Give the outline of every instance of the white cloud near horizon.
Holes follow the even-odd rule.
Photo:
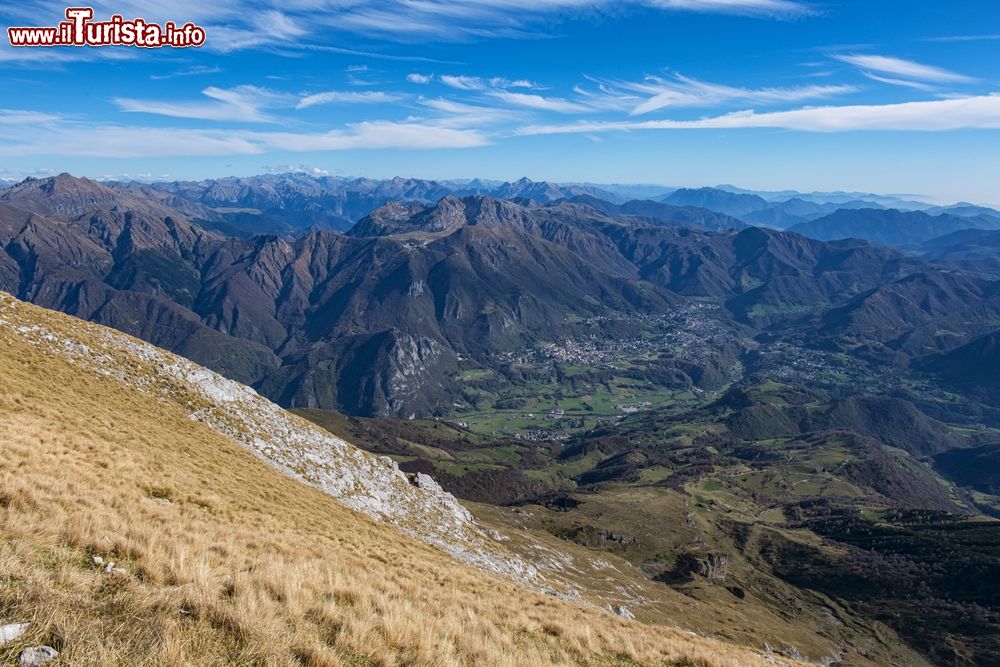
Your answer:
[[[317,93],[297,95],[249,85],[244,85],[227,89],[209,86],[200,92],[212,101],[161,100],[126,98],[116,98],[112,100],[121,111],[132,113],[145,113],[180,118],[203,120],[266,123],[279,122],[278,118],[264,112],[268,108],[293,108],[300,110],[326,104],[388,104],[402,100],[405,96],[399,93],[380,91],[325,91]]]
[[[83,124],[75,122],[40,123],[35,125],[20,125],[8,132],[0,123],[0,157],[23,157],[45,155],[122,158],[184,157],[264,154],[271,151],[308,152],[347,150],[390,149],[415,150],[480,147],[489,144],[489,138],[478,130],[448,127],[423,122],[363,121],[325,132],[269,132],[223,129],[197,129]]]
[[[451,128],[417,122],[365,121],[347,125],[347,131],[336,130],[324,133],[261,133],[258,138],[271,149],[308,152],[327,150],[372,149],[397,148],[402,149],[463,148],[483,146],[489,143],[486,137],[476,130]]]
[[[792,110],[762,113],[750,110],[691,120],[609,121],[586,121],[566,124],[525,126],[514,133],[521,136],[575,133],[596,133],[614,131],[688,129],[721,129],[766,128],[813,132],[882,131],[945,131],[967,129],[1000,129],[1000,93],[987,95],[928,101],[878,105],[861,105],[806,107]]]
[[[62,119],[61,115],[26,110],[4,109],[0,109],[0,125],[33,125],[58,121]]]
[[[331,172],[329,170],[305,164],[280,164],[278,165],[264,165],[263,169],[265,173],[280,174],[305,174],[311,176],[329,176]]]

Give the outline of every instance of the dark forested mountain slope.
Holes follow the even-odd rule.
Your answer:
[[[821,336],[839,340],[842,345],[864,352],[889,355],[900,353],[913,357],[936,353],[955,347],[971,338],[1000,327],[1000,282],[952,272],[931,270],[918,272],[859,295],[844,305],[826,312],[822,317]]]
[[[921,365],[923,369],[935,374],[944,382],[952,387],[971,392],[987,403],[1000,406],[1000,328],[949,351],[926,358]]]
[[[733,315],[743,321],[762,326],[797,318],[833,304],[842,303],[857,294],[908,274],[917,269],[920,263],[892,250],[856,241],[822,243],[799,235],[755,228],[720,235],[685,229],[616,228],[608,232],[616,241],[623,255],[638,267],[643,278],[685,295],[721,299]]]
[[[1000,231],[973,229],[965,229],[932,239],[924,243],[921,248],[924,258],[939,265],[979,274],[996,279],[1000,279]]]

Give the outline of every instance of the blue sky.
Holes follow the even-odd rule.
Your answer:
[[[524,175],[537,180],[646,183],[687,186],[729,183],[754,189],[849,190],[923,194],[941,201],[1000,202],[1000,2],[973,0],[645,0],[594,2],[579,0],[375,0],[308,0],[237,2],[127,0],[94,4],[97,20],[116,14],[156,21],[194,22],[207,28],[207,45],[199,49],[75,48],[13,49],[4,36],[0,48],[0,179],[64,171],[92,177],[178,179],[301,169],[340,175],[513,179]],[[66,7],[48,0],[0,7],[0,25],[56,25]]]

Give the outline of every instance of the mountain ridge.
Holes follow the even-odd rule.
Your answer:
[[[822,311],[846,306],[853,297],[933,267],[894,251],[857,241],[819,242],[796,234],[752,228],[712,232],[564,200],[548,204],[499,200],[485,195],[447,196],[434,205],[389,203],[358,223],[347,236],[318,229],[293,241],[279,236],[227,237],[203,229],[154,200],[149,206],[131,205],[135,192],[116,203],[116,190],[99,186],[103,199],[92,212],[53,220],[12,207],[0,208],[0,286],[25,299],[121,329],[191,357],[260,390],[285,405],[334,409],[356,414],[428,415],[454,404],[456,387],[442,381],[459,375],[470,361],[487,368],[495,355],[578,334],[583,320],[667,313],[692,299],[716,301],[739,325],[786,330],[834,322]],[[960,286],[963,276],[938,275],[946,290],[988,300],[987,291]],[[962,316],[987,317],[990,309],[961,307]],[[6,201],[29,205],[33,198],[13,196]],[[834,340],[821,331],[814,338]]]
[[[841,209],[827,216],[793,226],[788,230],[822,240],[857,237],[881,244],[909,249],[917,249],[929,240],[963,229],[1000,229],[1000,218],[978,215],[973,217],[952,215],[947,213],[933,215],[920,211],[910,211],[866,209],[849,210]]]

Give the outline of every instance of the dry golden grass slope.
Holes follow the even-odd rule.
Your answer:
[[[712,665],[736,667],[795,663],[662,626],[642,625],[514,583],[524,572],[489,573],[496,561],[476,559],[492,547],[479,543],[477,529],[456,518],[469,543],[448,542],[430,528],[410,525],[413,512],[371,512],[366,479],[352,479],[361,500],[348,495],[339,499],[318,487],[336,471],[310,451],[299,470],[266,447],[283,445],[215,406],[175,366],[180,360],[119,334],[0,295],[0,623],[30,622],[28,633],[0,649],[1,664],[12,664],[23,647],[47,643],[61,651],[56,665],[387,665]],[[445,495],[410,495],[401,487],[387,498],[412,500],[418,513],[424,500],[441,503],[440,516],[456,515]],[[346,445],[338,454],[356,458],[347,471],[379,470],[386,464]],[[123,571],[109,574],[91,563],[94,556],[113,561]]]

